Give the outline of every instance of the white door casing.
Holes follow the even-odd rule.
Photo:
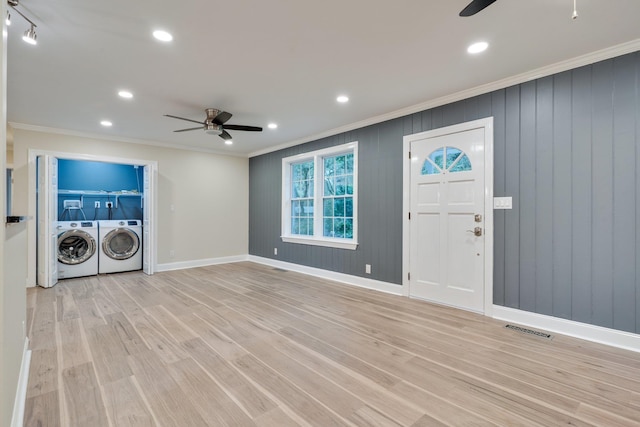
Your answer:
[[[151,203],[155,198],[151,197],[153,187],[152,183],[154,175],[154,169],[149,165],[145,165],[143,171],[143,234],[142,238],[143,256],[143,272],[149,275],[153,274],[154,270],[154,263],[152,262],[154,253],[152,241],[152,236],[156,234],[152,232],[152,227],[154,223],[151,219],[151,215],[153,211]]]
[[[48,280],[48,273],[42,268],[41,259],[47,259],[54,260],[57,275],[57,256],[43,258],[40,253],[42,250],[40,228],[40,218],[44,218],[41,211],[41,205],[36,208],[36,201],[47,194],[57,201],[57,170],[55,186],[42,193],[39,190],[39,181],[40,177],[37,173],[39,157],[49,157],[55,159],[57,165],[57,159],[65,159],[95,161],[112,163],[138,165],[145,168],[144,174],[149,180],[144,182],[143,217],[144,232],[149,233],[143,241],[145,255],[148,263],[142,267],[145,274],[152,274],[156,271],[157,259],[157,190],[158,162],[154,160],[145,160],[107,156],[36,150],[28,150],[28,214],[39,220],[28,222],[27,227],[28,251],[28,269],[27,286],[40,285]],[[53,203],[55,210],[48,213],[49,217],[57,219],[57,203]],[[57,234],[55,234],[55,242],[53,254],[57,254]]]
[[[405,154],[404,169],[404,198],[405,218],[403,230],[403,282],[405,293],[410,296],[489,315],[492,304],[493,234],[493,213],[492,206],[493,190],[493,118],[488,118],[404,137]]]

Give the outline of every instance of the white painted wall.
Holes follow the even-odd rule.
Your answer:
[[[29,175],[29,150],[158,161],[157,204],[157,265],[205,260],[244,255],[248,254],[248,159],[243,158],[154,146],[20,129],[14,129],[14,207],[16,211],[27,212],[29,205],[28,179]],[[29,282],[35,282],[35,262],[29,262]],[[29,236],[29,252],[35,254],[35,236]]]

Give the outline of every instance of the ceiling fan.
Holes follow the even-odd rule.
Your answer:
[[[476,14],[484,9],[489,6],[497,0],[473,0],[460,12],[459,16],[463,17],[467,17],[472,16]]]
[[[258,132],[262,131],[261,127],[241,125],[225,124],[232,116],[232,114],[225,111],[212,108],[205,108],[206,118],[203,122],[186,118],[170,115],[164,115],[167,117],[183,120],[200,124],[200,126],[191,128],[176,130],[173,132],[182,132],[196,130],[200,129],[205,130],[206,133],[219,136],[226,141],[233,139],[230,134],[225,130],[253,131]]]

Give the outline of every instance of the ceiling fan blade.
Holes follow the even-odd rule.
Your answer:
[[[469,4],[460,12],[459,16],[464,17],[468,17],[474,15],[487,7],[497,0],[474,0]]]
[[[190,128],[178,130],[173,131],[175,132],[182,132],[196,130],[200,130],[204,129],[204,126],[199,126],[201,127]]]
[[[227,140],[231,140],[232,138],[232,137],[229,133],[224,130],[223,130],[221,134],[219,136],[226,141]]]
[[[164,114],[166,115],[163,116],[168,117],[183,120],[192,122],[204,125],[204,122],[180,117],[171,115]]]
[[[223,124],[227,121],[232,117],[232,114],[225,111],[221,111],[213,120],[214,123],[219,125]]]
[[[259,132],[263,130],[261,127],[252,126],[236,125],[231,124],[222,126],[226,129],[234,130],[247,131],[255,131]]]

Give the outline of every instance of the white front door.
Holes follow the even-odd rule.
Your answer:
[[[456,130],[450,133],[439,131],[434,134],[426,133],[419,138],[409,141],[410,163],[409,278],[409,292],[410,296],[477,312],[485,312],[485,243],[486,229],[485,192],[485,127],[477,127],[467,130]]]

